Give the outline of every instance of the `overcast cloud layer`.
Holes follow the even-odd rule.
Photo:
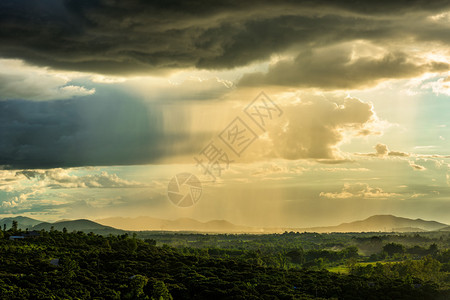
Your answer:
[[[433,47],[448,52],[449,35],[448,10],[450,6],[448,1],[223,1],[219,4],[208,1],[111,1],[8,0],[0,2],[0,55],[9,58],[20,58],[30,63],[60,69],[112,74],[161,72],[182,68],[227,69],[267,60],[274,55],[281,55],[282,59],[271,68],[269,74],[255,74],[244,77],[242,84],[249,85],[269,84],[334,88],[352,88],[369,84],[384,78],[405,78],[428,72],[448,70],[448,64],[433,59],[421,57],[420,47]],[[378,53],[356,52],[349,48],[347,43],[361,41]],[[331,53],[326,49],[344,44],[344,51]],[[324,64],[330,71],[323,79]]]

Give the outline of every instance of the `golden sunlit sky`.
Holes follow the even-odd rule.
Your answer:
[[[192,218],[202,221],[222,219],[241,225],[275,227],[303,227],[332,225],[381,214],[450,222],[450,3],[446,1],[227,1],[169,1],[8,0],[0,2],[0,216],[21,215],[47,221],[63,219],[149,216],[165,219]],[[194,174],[201,182],[201,196],[194,205],[177,206],[168,197],[168,183],[179,173]]]

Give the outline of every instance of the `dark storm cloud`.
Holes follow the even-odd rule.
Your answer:
[[[379,42],[384,40],[408,37],[417,39],[445,41],[448,32],[439,26],[430,25],[425,17],[446,10],[449,6],[449,1],[264,1],[170,1],[44,0],[5,0],[0,2],[0,56],[23,59],[27,62],[55,68],[113,74],[158,72],[174,68],[193,67],[211,69],[230,68],[244,65],[269,58],[271,54],[290,51],[292,47],[310,48],[359,39]]]
[[[143,164],[155,162],[168,156],[191,153],[199,149],[194,148],[202,143],[200,135],[193,135],[183,130],[186,121],[179,114],[170,122],[181,129],[175,133],[164,132],[163,119],[163,109],[157,105],[150,105],[130,99],[117,100],[107,97],[103,99],[98,96],[94,98],[39,102],[16,100],[0,101],[0,166],[13,169],[23,169],[84,166],[95,165],[120,165]],[[196,139],[200,139],[199,144],[195,143]],[[176,111],[170,114],[177,115]],[[166,115],[170,120],[170,115]]]
[[[271,67],[267,73],[255,73],[244,75],[240,82],[240,85],[273,85],[307,87],[319,87],[330,89],[348,89],[366,86],[374,86],[379,80],[395,78],[407,78],[419,75],[428,72],[442,72],[450,69],[448,64],[435,62],[416,62],[410,59],[403,53],[398,53],[388,54],[380,58],[364,57],[352,60],[350,51],[347,52],[341,49],[341,51],[329,51],[321,54],[311,53],[303,53],[298,56],[293,61],[289,60],[282,61]]]

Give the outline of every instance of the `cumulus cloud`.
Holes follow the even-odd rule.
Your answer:
[[[389,151],[388,156],[392,156],[405,157],[410,156],[410,154],[405,152],[397,151]]]
[[[450,76],[445,77],[447,78],[440,78],[435,81],[426,82],[419,87],[422,89],[430,89],[437,95],[445,95],[450,96]]]
[[[383,156],[387,155],[389,151],[388,150],[387,146],[384,144],[378,144],[374,147],[376,151],[376,155]]]
[[[16,176],[16,171],[0,170],[0,191],[10,192],[13,191],[13,186],[21,179]]]
[[[319,196],[332,199],[338,199],[359,198],[363,199],[382,198],[388,198],[399,195],[395,193],[384,192],[381,188],[377,187],[374,188],[365,183],[358,183],[352,184],[346,183],[340,192],[321,192]]]
[[[78,77],[72,74],[58,74],[50,72],[47,69],[29,66],[18,60],[0,59],[0,100],[11,99],[42,100],[50,100],[71,98],[77,96],[83,96],[95,94],[95,89],[89,89],[81,86],[70,84],[70,79]]]
[[[16,171],[8,170],[0,170],[0,191],[4,191],[6,196],[5,200],[0,199],[2,201],[1,208],[4,210],[8,208],[23,209],[33,205],[32,200],[36,199],[40,202],[44,201],[46,204],[51,205],[50,199],[41,199],[39,195],[48,194],[49,189],[53,190],[66,189],[79,189],[96,188],[100,189],[121,188],[139,188],[148,187],[145,184],[120,178],[117,174],[105,172],[92,172],[89,174],[85,174],[76,169],[68,169],[56,168],[58,169],[38,170],[20,170]]]
[[[15,196],[6,201],[1,202],[1,206],[2,210],[20,207],[27,206],[27,202],[29,198],[39,193],[39,190],[34,190],[30,192],[23,193],[17,196]]]
[[[426,44],[431,41],[446,45],[449,41],[445,23],[439,17],[431,18],[449,9],[448,1],[392,1],[360,2],[342,0],[338,1],[224,1],[219,4],[208,1],[190,2],[183,1],[161,2],[131,0],[122,2],[102,0],[98,1],[58,0],[38,1],[28,0],[22,1],[6,0],[0,2],[0,56],[20,58],[30,63],[62,69],[94,72],[108,74],[157,72],[170,69],[183,68],[227,69],[267,60],[274,54],[298,53],[298,49],[310,49],[352,41],[364,40],[387,46],[387,54],[380,59],[361,58],[354,61],[345,60],[348,56],[331,58],[329,68],[330,76],[325,76],[320,83],[317,74],[321,57],[314,56],[307,58],[304,53],[296,59],[290,69],[283,61],[263,81],[276,81],[275,73],[280,75],[284,71],[296,74],[311,85],[350,87],[382,78],[398,78],[435,69],[431,63],[415,64],[409,57],[414,50],[399,43],[398,39]],[[404,52],[389,48],[389,41]],[[312,72],[310,80],[304,75],[308,70]],[[340,82],[336,73],[343,71]],[[373,74],[364,73],[363,68],[369,69]]]
[[[347,161],[342,156],[339,150],[339,146],[344,140],[344,134],[351,132],[358,132],[377,119],[371,104],[362,101],[356,98],[332,96],[305,95],[301,97],[301,101],[285,107],[285,121],[269,129],[269,136],[272,141],[275,152],[278,156],[287,159],[296,159],[311,158],[324,161],[329,160],[334,161]]]
[[[271,163],[267,165],[265,165],[254,170],[251,174],[253,176],[268,176],[276,174],[294,174],[298,175],[303,173],[306,169],[304,167],[292,165],[293,166],[288,166],[276,164],[275,163]],[[291,177],[286,177],[289,178]]]
[[[387,145],[380,143],[375,146],[374,145],[375,153],[354,153],[357,155],[362,156],[381,157],[409,157],[410,153],[403,152],[399,151],[391,151],[389,150]]]
[[[40,181],[44,181],[46,182],[45,186],[55,189],[60,188],[120,188],[143,187],[144,185],[140,183],[119,178],[116,174],[110,174],[106,172],[102,172],[98,174],[78,176],[70,174],[70,170],[59,168],[55,169],[47,170],[24,170],[16,172],[16,176],[22,175],[31,180],[35,178]]]
[[[419,165],[411,161],[410,160],[409,165],[415,170],[422,171],[426,170],[426,167],[425,167],[421,165]]]
[[[331,172],[366,172],[370,171],[370,169],[364,168],[321,168],[318,170],[322,171]]]
[[[252,172],[252,176],[265,176],[273,174],[281,173],[285,173],[288,171],[287,169],[276,164],[270,164],[269,166],[265,166],[257,169]]]
[[[128,189],[133,193],[132,189],[147,188],[152,185],[122,178],[115,173],[95,170],[88,168],[79,169],[75,168],[65,169],[57,168],[55,169],[11,170],[0,170],[0,191],[4,191],[0,198],[0,211],[3,213],[22,213],[32,211],[54,212],[67,209],[68,205],[76,205],[88,200],[87,199],[79,200],[79,193],[84,193],[82,189],[97,189],[97,195],[103,195],[107,193],[114,196],[108,197],[99,196],[94,198],[88,197],[94,204],[110,205],[114,202],[114,198],[118,194],[110,189],[121,189],[121,193],[124,193],[124,189]],[[74,192],[69,192],[69,190],[74,190]]]

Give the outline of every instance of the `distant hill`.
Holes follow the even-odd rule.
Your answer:
[[[43,222],[34,226],[32,230],[41,230],[43,229],[48,231],[52,227],[56,230],[62,231],[64,227],[69,231],[80,231],[89,232],[91,231],[95,233],[114,233],[118,234],[124,231],[108,226],[102,225],[90,220],[84,219],[80,219],[78,220],[60,221],[53,223]]]
[[[53,225],[54,229],[61,231],[65,228],[69,231],[76,231],[93,232],[99,234],[122,234],[126,231],[180,231],[220,233],[277,233],[286,231],[303,232],[412,232],[439,231],[450,231],[450,226],[446,224],[433,221],[428,221],[420,219],[413,219],[398,217],[391,215],[375,215],[366,219],[342,224],[335,226],[304,228],[261,228],[237,225],[225,220],[215,220],[204,222],[189,218],[182,218],[174,220],[168,220],[150,217],[140,217],[132,218],[116,217],[101,219],[94,221],[85,219],[73,220],[60,220],[54,223],[44,222],[23,216],[11,217],[0,219],[0,226],[6,225],[7,229],[11,228],[12,221],[17,220],[19,229],[39,230],[43,229],[49,231]]]
[[[346,223],[335,226],[304,228],[260,228],[236,225],[224,220],[215,220],[206,222],[202,222],[188,218],[183,218],[175,220],[170,220],[148,217],[139,217],[133,218],[115,217],[96,220],[97,223],[125,230],[140,231],[150,230],[163,231],[187,231],[210,232],[226,232],[237,233],[241,232],[254,233],[272,233],[288,231],[311,232],[419,232],[441,230],[449,225],[433,221],[427,221],[420,219],[413,219],[398,217],[391,215],[376,215],[363,220]]]
[[[70,219],[60,219],[62,220],[58,220],[52,223],[56,223],[68,221],[73,221]]]
[[[398,217],[391,215],[375,215],[363,220],[347,223],[343,223],[337,226],[321,227],[307,228],[306,231],[325,232],[393,232],[391,231],[400,232],[409,232],[432,231],[440,230],[443,228],[448,227],[448,225],[434,221],[427,221],[420,219],[413,219]]]
[[[450,231],[450,226],[445,227],[438,230],[440,231]]]
[[[175,220],[168,220],[143,216],[134,218],[115,217],[96,220],[96,222],[105,225],[123,229],[124,230],[143,231],[147,230],[166,231],[188,231],[211,232],[258,232],[258,229],[252,228],[252,227],[236,225],[224,220],[214,220],[206,222],[202,222],[188,218],[182,218]]]
[[[27,217],[22,216],[19,216],[15,217],[9,217],[1,219],[0,220],[0,225],[3,230],[4,223],[5,225],[6,223],[6,228],[9,229],[12,227],[12,221],[14,220],[18,222],[18,228],[24,230],[27,228],[30,229],[34,226],[40,223],[42,223],[42,221],[37,220]]]
[[[400,228],[392,228],[392,231],[395,232],[426,232],[428,231],[421,228],[409,227],[402,227]]]
[[[13,217],[9,217],[0,219],[0,225],[3,230],[3,224],[6,224],[6,228],[9,229],[12,227],[12,221],[14,220],[18,222],[18,228],[24,230],[26,229],[31,230],[41,230],[43,229],[49,231],[53,225],[53,227],[56,230],[62,231],[64,227],[69,231],[76,231],[93,232],[97,234],[122,234],[125,232],[122,230],[99,224],[93,221],[85,219],[73,220],[60,220],[53,223],[45,222],[27,217],[21,216],[17,216]]]

